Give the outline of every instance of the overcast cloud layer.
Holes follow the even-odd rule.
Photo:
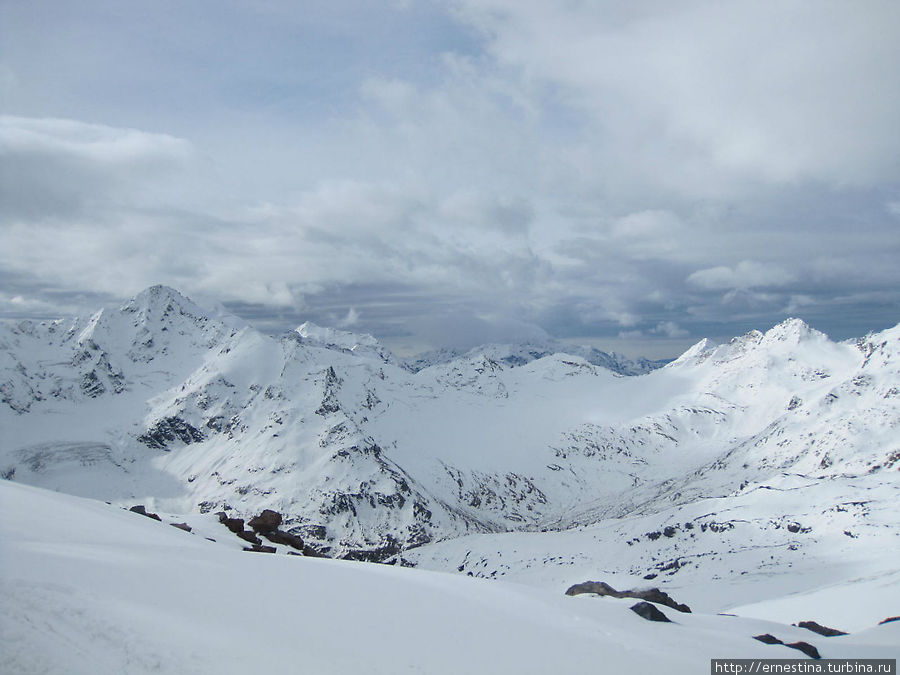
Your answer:
[[[702,336],[722,338],[797,315],[839,339],[900,322],[900,4],[892,0],[852,2],[565,2],[494,0],[363,2],[111,0],[0,2],[0,317],[49,317],[83,311],[163,282],[202,302],[221,302],[265,331],[288,329],[305,319],[373,333],[401,351],[548,335],[654,356],[673,356]]]

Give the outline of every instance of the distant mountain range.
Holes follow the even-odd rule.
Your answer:
[[[0,329],[0,424],[3,430],[0,471],[9,480],[129,506],[136,504],[186,516],[220,512],[245,519],[270,508],[284,515],[283,530],[303,537],[309,547],[327,556],[414,562],[472,570],[453,553],[432,554],[435,545],[472,534],[513,532],[564,533],[612,522],[664,528],[674,512],[718,499],[715,515],[697,521],[697,527],[722,522],[729,503],[751,511],[762,529],[778,521],[778,536],[789,533],[790,511],[747,498],[793,476],[808,494],[825,484],[896,495],[900,448],[900,326],[838,344],[795,318],[717,346],[704,339],[672,363],[637,361],[553,342],[485,346],[462,354],[443,352],[406,363],[370,337],[307,324],[278,338],[264,335],[236,318],[207,312],[171,288],[155,285],[117,309],[103,309],[87,319],[7,324]],[[855,532],[866,519],[849,508],[833,528]],[[896,516],[883,517],[883,527],[897,526]],[[843,546],[853,537],[836,533]]]
[[[622,375],[638,375],[647,373],[668,364],[671,359],[651,360],[643,358],[631,359],[615,353],[608,353],[589,346],[578,346],[551,339],[537,341],[533,340],[519,343],[487,344],[466,351],[447,349],[442,349],[428,352],[406,360],[407,365],[414,371],[463,358],[470,358],[484,355],[504,366],[520,366],[535,360],[561,353],[577,356],[594,365],[600,366]]]

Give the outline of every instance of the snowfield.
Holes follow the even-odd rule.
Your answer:
[[[124,304],[83,319],[0,324],[0,505],[4,672],[239,672],[265,665],[311,672],[590,672],[598,668],[705,672],[710,657],[806,657],[796,650],[751,639],[761,634],[814,643],[823,656],[897,656],[899,622],[878,623],[900,612],[900,326],[838,344],[796,319],[716,345],[704,339],[672,363],[631,362],[587,348],[558,353],[559,343],[498,345],[404,362],[370,337],[306,324],[278,338],[262,334],[235,317],[205,311],[172,289],[156,285]],[[693,608],[693,615],[662,608],[676,624],[654,624],[628,610],[634,600],[563,595],[569,585],[601,580],[621,590],[657,586]],[[811,619],[851,634],[826,638],[790,624]],[[266,510],[278,512],[275,531],[249,525]],[[137,505],[159,514],[160,522],[126,510]]]
[[[2,504],[2,651],[0,673],[241,673],[272,669],[278,672],[345,673],[522,673],[649,672],[706,673],[710,658],[804,658],[800,651],[751,639],[767,632],[787,641],[809,641],[827,658],[895,658],[900,640],[900,621],[872,627],[856,636],[824,638],[804,629],[765,620],[703,614],[683,614],[663,607],[674,623],[653,623],[628,610],[633,600],[586,596],[566,597],[560,588],[543,589],[384,565],[240,552],[116,507],[3,481],[0,485]],[[875,597],[883,588],[861,582],[847,591]]]

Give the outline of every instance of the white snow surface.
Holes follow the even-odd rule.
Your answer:
[[[633,601],[588,596],[566,597],[559,591],[381,565],[233,551],[198,536],[102,503],[0,481],[0,541],[4,574],[0,583],[1,672],[86,674],[300,672],[323,673],[564,673],[609,672],[705,673],[711,658],[803,658],[798,651],[754,641],[751,636],[769,632],[788,642],[800,640],[815,642],[823,656],[835,658],[893,658],[900,640],[900,622],[873,627],[856,637],[821,638],[805,630],[765,620],[677,612],[664,608],[674,623],[651,623],[628,610]]]

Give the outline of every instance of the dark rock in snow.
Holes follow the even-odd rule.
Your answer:
[[[226,526],[226,528],[236,534],[244,531],[244,523],[243,519],[237,518],[229,518],[225,512],[218,512],[217,515],[220,523]]]
[[[828,637],[844,635],[848,635],[846,632],[831,628],[821,625],[814,621],[802,621],[795,625],[799,627],[804,628],[824,636]]]
[[[784,644],[783,641],[770,634],[767,633],[753,637],[755,639],[766,644]]]
[[[879,622],[879,625],[885,624],[891,622],[900,621],[900,616],[892,616],[894,617],[889,617]]]
[[[178,441],[184,444],[189,444],[205,440],[205,435],[200,430],[178,417],[168,417],[160,420],[137,439],[149,448],[156,449],[168,450],[171,443]]]
[[[634,590],[618,591],[605,582],[588,581],[572,586],[566,591],[566,595],[573,596],[585,593],[593,593],[598,595],[619,598],[634,598],[664,605],[683,613],[691,613],[690,609],[687,605],[678,603],[666,593],[657,588],[653,588],[641,590]]]
[[[816,647],[806,642],[801,641],[793,643],[786,643],[771,634],[761,634],[753,638],[768,645],[783,645],[801,651],[814,659],[819,659],[821,658]]]
[[[248,530],[244,531],[238,532],[236,534],[239,538],[257,546],[261,546],[262,542],[252,531]]]
[[[604,596],[609,595],[616,597],[621,597],[616,590],[605,582],[586,581],[582,583],[571,586],[564,594],[571,596],[587,593],[593,593]]]
[[[249,530],[244,530],[244,520],[239,518],[231,518],[224,512],[218,512],[217,514],[220,523],[226,526],[226,528],[243,540],[257,546],[262,545],[262,542],[256,534]]]
[[[648,602],[639,602],[631,607],[630,609],[642,617],[650,621],[661,622],[671,622],[671,620],[654,605]]]
[[[247,551],[265,553],[276,553],[276,548],[271,546],[267,546],[260,544],[255,544],[250,547],[246,547],[242,550]]]
[[[90,371],[83,376],[80,385],[82,391],[87,397],[96,398],[103,394],[106,390],[102,382],[95,371]]]
[[[816,647],[803,641],[792,643],[783,643],[788,647],[799,650],[814,659],[820,659],[821,657]]]
[[[161,522],[161,518],[156,514],[151,512],[147,512],[144,505],[135,505],[129,509],[130,511],[156,520]]]
[[[179,529],[183,530],[187,532],[192,532],[192,528],[186,523],[182,522],[184,523],[170,523],[170,525]]]
[[[687,605],[677,602],[666,593],[655,588],[645,590],[629,591],[625,591],[622,597],[632,597],[667,606],[683,613],[691,613],[691,609]]]
[[[270,532],[277,531],[282,522],[282,517],[280,513],[266,508],[262,513],[248,521],[248,525],[256,532],[264,535]]]
[[[273,531],[275,532],[259,532],[271,542],[290,546],[300,551],[304,550],[304,543],[302,538],[296,535],[278,530]]]

